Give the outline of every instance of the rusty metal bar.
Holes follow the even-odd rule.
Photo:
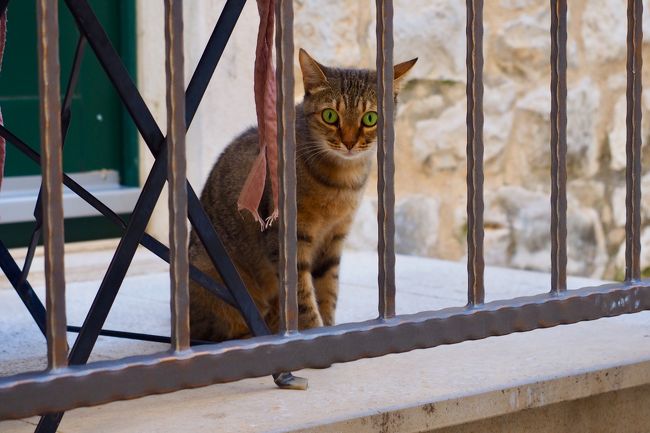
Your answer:
[[[396,292],[395,277],[395,259],[394,236],[395,232],[394,211],[395,198],[394,181],[395,166],[394,161],[394,90],[393,49],[394,45],[393,36],[393,0],[376,0],[377,16],[376,20],[377,56],[376,54],[378,112],[377,145],[378,177],[377,183],[378,197],[378,252],[379,318],[392,318],[395,314],[395,296]]]
[[[468,253],[468,306],[481,305],[484,301],[484,268],[483,245],[484,232],[483,221],[484,202],[483,197],[483,125],[484,121],[483,108],[483,0],[466,0],[467,18],[466,30],[467,36],[467,85],[466,89],[467,97],[467,216],[468,231],[467,235]]]
[[[293,0],[276,0],[276,38],[277,120],[279,189],[278,193],[279,213],[280,320],[280,333],[292,332],[298,329],[297,278],[297,216],[296,193],[296,163],[294,81],[293,60],[294,47],[293,26]]]
[[[566,276],[567,256],[567,245],[566,241],[567,233],[566,218],[567,208],[566,185],[567,180],[566,167],[567,140],[566,136],[567,126],[567,84],[566,80],[567,60],[566,50],[567,34],[567,0],[550,0],[551,13],[551,92],[552,96],[551,115],[551,175],[552,179],[551,198],[551,237],[552,245],[551,258],[552,262],[551,271],[551,292],[556,293],[567,290]]]
[[[640,236],[641,224],[641,147],[642,143],[641,132],[642,113],[641,109],[642,85],[642,41],[643,37],[642,22],[643,5],[641,0],[628,0],[627,67],[627,128],[626,147],[627,151],[626,180],[627,193],[626,198],[626,270],[625,277],[626,281],[633,281],[641,278],[640,252],[641,248]]]
[[[35,373],[0,379],[0,419],[21,418],[45,411],[57,411],[146,395],[266,375],[280,370],[328,366],[333,363],[344,362],[471,340],[613,316],[632,313],[650,309],[650,281],[632,283],[620,283],[569,291],[558,294],[544,294],[488,303],[472,309],[455,308],[397,316],[393,322],[379,319],[360,323],[339,325],[329,328],[318,328],[286,336],[267,337],[246,342],[236,341],[198,347],[180,355],[165,353],[96,363],[63,370],[46,375]]]
[[[48,368],[53,369],[65,367],[67,363],[67,351],[64,258],[64,234],[62,192],[62,171],[60,77],[59,55],[58,4],[57,0],[37,0],[38,73],[39,77],[40,113],[43,185],[44,240],[47,326],[47,340]]]
[[[188,248],[189,238],[187,222],[186,151],[184,60],[183,43],[183,0],[165,0],[166,83],[167,87],[167,133],[169,200],[171,309],[172,326],[171,333],[171,341],[173,349],[179,351],[188,349],[190,345],[189,300],[189,269]]]
[[[61,117],[62,139],[62,144],[64,146],[71,118],[71,107],[74,94],[77,86],[86,43],[85,37],[80,36],[76,47],[72,66],[64,99],[63,98]],[[42,234],[42,192],[40,189],[36,202],[34,211],[35,223],[25,257],[23,266],[17,286],[20,287],[26,282],[34,256],[35,252]]]

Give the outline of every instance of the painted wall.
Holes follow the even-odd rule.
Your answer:
[[[253,101],[252,81],[257,14],[254,2],[248,2],[228,44],[187,136],[188,177],[198,194],[217,156],[234,136],[238,134],[245,126],[254,123],[255,116]],[[161,2],[152,2],[148,0],[138,0],[138,77],[139,87],[162,129],[166,130],[163,8]],[[222,9],[224,0],[203,0],[199,2],[184,2],[185,32],[185,78],[188,83]],[[149,228],[150,232],[163,241],[167,241],[168,231],[167,201],[166,192],[159,202]],[[141,176],[145,176],[154,160],[141,141]]]

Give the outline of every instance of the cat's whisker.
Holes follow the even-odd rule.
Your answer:
[[[320,143],[314,143],[313,142],[314,146],[304,147],[299,148],[296,152],[300,155],[308,155],[315,154],[323,152],[326,152],[330,150],[327,146],[325,146]]]
[[[314,155],[318,155],[324,153],[328,151],[328,149],[318,148],[316,149],[307,149],[300,151],[297,152],[297,156],[298,155],[302,157],[310,157]]]
[[[342,146],[323,145],[320,141],[316,147],[308,147],[300,149],[298,155],[306,162],[312,164],[321,160],[326,156],[348,159],[351,157],[357,157],[365,150],[357,147],[352,150],[352,154],[346,153]]]
[[[303,154],[299,155],[303,158],[304,161],[308,163],[312,163],[320,160],[324,156],[330,152],[330,150],[326,148],[320,148],[308,153]]]

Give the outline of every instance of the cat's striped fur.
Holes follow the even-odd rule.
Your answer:
[[[303,102],[296,107],[298,282],[299,328],[303,329],[334,324],[337,299],[339,266],[343,244],[368,178],[375,152],[376,126],[363,126],[362,115],[377,110],[376,72],[367,70],[330,68],[322,66],[301,49],[300,58],[305,94]],[[257,129],[253,128],[240,135],[226,148],[211,171],[201,196],[201,201],[258,307],[272,331],[278,330],[278,237],[277,224],[261,232],[260,226],[249,213],[237,211],[237,199],[251,166],[259,150]],[[249,332],[240,314],[195,283],[191,283],[191,334],[194,339],[219,341],[250,336]],[[221,282],[196,234],[192,233],[190,245],[190,259],[193,264]],[[263,218],[271,214],[272,196],[268,182],[260,206],[260,214]],[[396,90],[400,78],[415,64],[415,59],[395,66]],[[324,120],[323,111],[328,108],[336,110],[339,120],[331,125]]]

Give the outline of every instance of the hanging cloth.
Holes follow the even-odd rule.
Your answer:
[[[6,23],[7,13],[5,8],[5,11],[0,19],[0,71],[2,66],[2,62],[6,39]],[[0,188],[2,183],[4,169],[4,165],[6,152],[6,143],[4,138],[0,136]],[[4,125],[2,113],[0,109],[0,125]]]
[[[257,40],[254,74],[254,89],[259,138],[259,154],[255,160],[238,198],[238,211],[244,209],[250,212],[260,224],[262,230],[268,228],[278,216],[277,139],[276,94],[276,82],[272,59],[274,32],[274,20],[275,0],[257,0],[258,11],[260,18]],[[260,216],[259,207],[264,190],[267,176],[267,170],[269,170],[273,202],[273,209],[271,215]]]

